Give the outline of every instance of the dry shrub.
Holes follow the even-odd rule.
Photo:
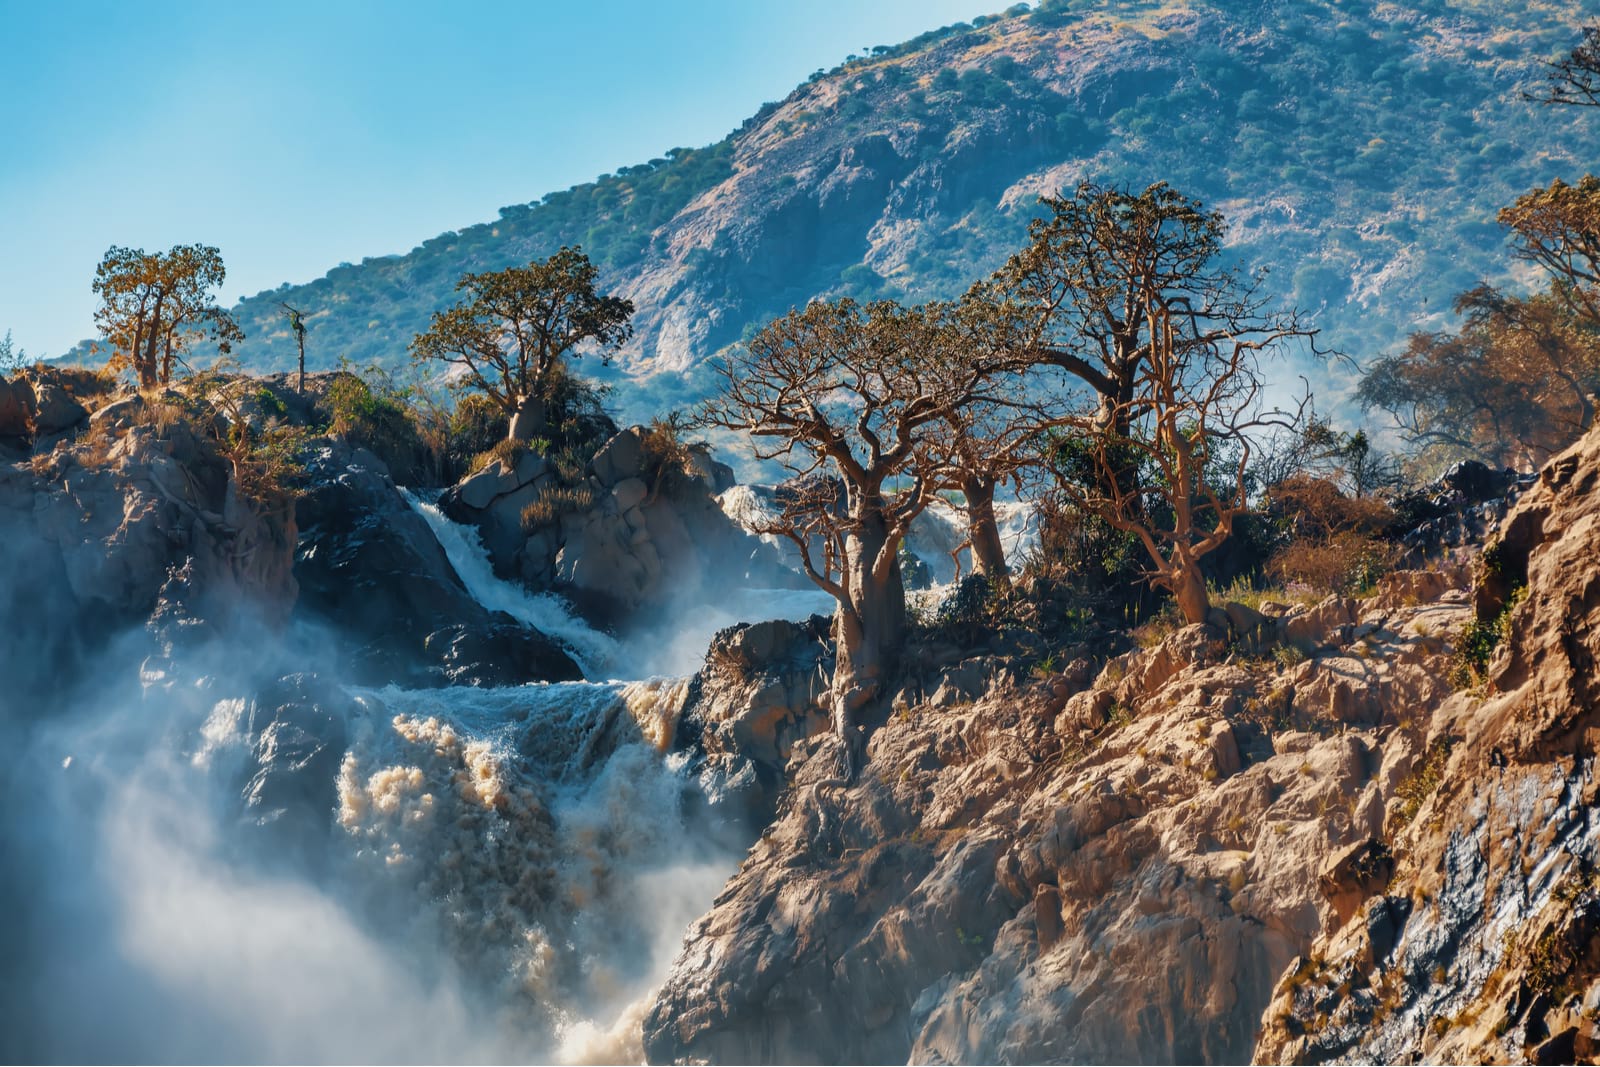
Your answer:
[[[1350,497],[1329,480],[1298,473],[1276,486],[1268,494],[1267,511],[1285,525],[1291,539],[1270,560],[1266,570],[1276,581],[1346,594],[1363,592],[1372,588],[1380,577],[1392,569],[1398,554],[1394,545],[1380,537],[1382,530],[1393,520],[1393,510],[1383,501],[1372,497]]]
[[[641,466],[646,484],[654,486],[665,473],[687,470],[690,459],[689,445],[682,439],[685,421],[680,414],[675,412],[665,418],[653,418],[641,441]]]
[[[514,469],[519,461],[532,450],[530,442],[509,438],[502,438],[489,448],[475,455],[468,468],[469,473],[476,473],[497,462],[509,470]]]
[[[1287,584],[1301,584],[1313,589],[1350,594],[1368,591],[1393,567],[1397,554],[1395,545],[1378,538],[1354,533],[1340,533],[1326,540],[1296,539],[1276,554],[1268,564],[1268,573],[1274,580]]]
[[[588,485],[570,486],[546,486],[535,500],[524,507],[520,515],[523,531],[530,532],[554,522],[562,515],[587,511],[595,505],[595,493]]]
[[[98,468],[109,464],[111,452],[118,438],[104,421],[91,421],[86,429],[79,435],[74,443],[74,454],[79,464],[85,468]]]

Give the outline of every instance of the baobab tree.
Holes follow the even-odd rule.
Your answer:
[[[468,383],[486,395],[509,419],[509,437],[526,440],[543,430],[546,396],[562,361],[580,354],[585,346],[597,350],[602,360],[631,337],[632,301],[601,292],[596,286],[598,271],[579,247],[563,247],[546,259],[498,271],[465,274],[455,288],[465,296],[457,305],[433,315],[428,331],[415,337],[410,348],[418,363],[439,362],[465,369]]]
[[[853,757],[859,742],[855,724],[859,709],[877,696],[899,653],[906,629],[905,599],[898,550],[913,521],[932,501],[951,463],[945,419],[967,405],[997,400],[997,366],[983,355],[959,348],[960,331],[951,327],[952,308],[939,304],[907,309],[887,300],[864,305],[844,299],[813,304],[771,322],[717,367],[721,381],[717,396],[703,408],[700,423],[749,434],[758,459],[778,461],[800,479],[768,532],[786,537],[796,545],[805,574],[835,600],[836,661],[831,694],[833,724]]]
[[[214,303],[213,291],[225,281],[225,271],[218,248],[198,244],[174,247],[166,253],[146,253],[142,250],[112,246],[98,265],[92,289],[102,299],[94,319],[112,349],[109,369],[131,367],[142,390],[169,384],[174,364],[194,341],[209,336],[224,355],[244,336],[236,321]]]
[[[1018,358],[1011,318],[992,300],[987,286],[975,286],[947,316],[944,328],[952,334],[945,342],[953,351],[980,362],[990,377],[981,396],[946,411],[938,431],[947,437],[942,449],[949,460],[942,488],[960,493],[960,502],[953,504],[967,522],[967,540],[961,547],[970,551],[973,573],[1003,587],[1008,581],[1009,573],[995,512],[996,493],[1009,482],[1019,489],[1023,470],[1038,465],[1048,429],[1059,422],[1060,397],[1045,369]]]

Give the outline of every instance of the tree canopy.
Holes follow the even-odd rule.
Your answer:
[[[467,380],[510,417],[530,403],[542,400],[561,360],[578,355],[584,346],[593,346],[604,359],[631,336],[632,302],[597,290],[597,269],[577,246],[570,246],[526,266],[464,275],[455,288],[463,297],[455,306],[434,314],[429,329],[412,340],[413,358],[420,362],[440,362],[465,369]]]
[[[209,336],[224,354],[245,335],[230,314],[216,305],[213,291],[224,283],[226,272],[216,247],[197,244],[175,246],[166,253],[147,253],[140,249],[112,246],[97,268],[92,290],[102,299],[94,319],[113,350],[108,365],[112,370],[131,367],[142,389],[170,383],[174,362],[182,362],[182,354],[196,340]]]
[[[907,309],[886,300],[862,306],[849,299],[815,303],[770,322],[720,365],[721,390],[700,415],[702,423],[748,434],[759,458],[779,461],[801,480],[787,492],[783,513],[766,529],[795,543],[806,575],[835,599],[838,649],[833,689],[835,727],[850,741],[856,709],[874,696],[901,643],[906,619],[898,549],[911,524],[942,488],[951,460],[944,420],[971,404],[1004,403],[1017,395],[1002,354],[973,345],[983,334],[970,328],[958,306],[940,303]]]

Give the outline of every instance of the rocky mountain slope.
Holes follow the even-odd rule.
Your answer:
[[[819,74],[712,147],[676,150],[582,186],[502,209],[498,220],[428,239],[409,253],[342,265],[316,281],[261,293],[235,309],[249,337],[239,352],[252,369],[287,369],[295,351],[280,300],[308,312],[310,365],[327,368],[342,358],[396,364],[463,271],[497,269],[579,242],[604,268],[604,282],[636,301],[638,333],[616,369],[640,384],[618,398],[631,415],[681,404],[704,393],[703,360],[759,322],[823,292],[919,299],[954,294],[1020,244],[1040,195],[1089,178],[1138,186],[1164,179],[1227,213],[1232,244],[1246,263],[1270,269],[1268,296],[1317,312],[1330,342],[1356,355],[1373,354],[1447,308],[1450,297],[1479,280],[1507,274],[1495,209],[1555,174],[1575,179],[1596,158],[1594,129],[1521,99],[1544,59],[1572,46],[1583,10],[1547,1],[1424,3],[1209,0],[1127,0],[1089,5],[1055,1],[934,31]]]
[[[1487,542],[1385,578],[1373,597],[1219,608],[1208,625],[1188,627],[1101,664],[1082,658],[1055,672],[1004,654],[931,646],[914,655],[901,692],[875,726],[859,778],[843,782],[814,679],[827,651],[808,628],[752,627],[727,634],[711,652],[680,727],[714,778],[765,782],[777,814],[709,913],[696,924],[644,1027],[651,1062],[833,1062],[1573,1062],[1600,1050],[1600,957],[1596,956],[1595,640],[1594,487],[1600,476],[1600,432],[1552,462]],[[1503,634],[1477,685],[1458,651]]]

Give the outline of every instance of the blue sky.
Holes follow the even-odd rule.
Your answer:
[[[219,246],[229,273],[224,302],[285,282],[305,282],[341,262],[403,251],[440,232],[495,218],[496,210],[680,147],[717,141],[766,101],[780,98],[818,67],[832,67],[848,54],[1008,6],[979,0],[756,0],[440,3],[327,0],[318,4],[0,2],[0,264],[0,323],[30,355],[55,355],[93,333],[92,270],[112,243],[155,250],[198,241]]]

